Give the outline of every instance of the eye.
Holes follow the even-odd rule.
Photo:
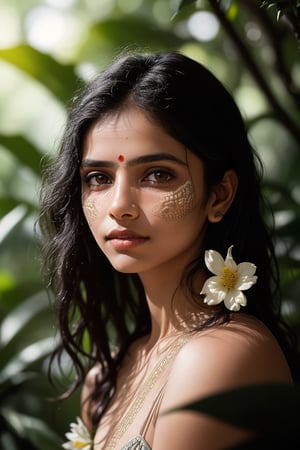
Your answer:
[[[97,187],[113,183],[109,176],[101,172],[91,172],[87,174],[86,174],[84,178],[84,182],[90,187]]]
[[[144,181],[150,182],[152,184],[166,183],[170,181],[174,178],[174,175],[169,171],[165,169],[155,169],[150,172],[144,177]]]

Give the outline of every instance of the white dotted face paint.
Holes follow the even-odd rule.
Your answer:
[[[154,215],[159,216],[163,218],[167,221],[177,221],[187,215],[193,210],[194,204],[194,192],[192,184],[190,181],[188,181],[185,183],[176,190],[162,195],[162,197],[159,205],[155,206],[153,213]]]

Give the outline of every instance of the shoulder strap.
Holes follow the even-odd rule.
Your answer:
[[[144,439],[150,425],[153,420],[157,421],[156,420],[159,410],[163,396],[165,387],[166,386],[166,382],[165,382],[159,391],[146,418],[142,428],[141,431],[141,435]]]
[[[116,428],[105,450],[114,450],[118,441],[127,430],[134,420],[138,413],[142,407],[147,396],[166,369],[173,360],[188,338],[185,336],[179,336],[175,341],[170,347],[164,357],[160,360],[151,373],[146,382],[138,391],[135,399],[130,409],[125,415],[119,424]],[[162,389],[159,395],[162,395]],[[157,399],[153,402],[156,403]],[[147,419],[146,424],[147,426]]]

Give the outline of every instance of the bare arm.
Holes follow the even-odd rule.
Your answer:
[[[82,390],[81,397],[81,416],[83,421],[89,430],[90,432],[93,428],[92,421],[92,412],[91,403],[89,402],[89,398],[91,394],[95,387],[95,378],[99,373],[100,367],[95,365],[88,373],[85,379]]]

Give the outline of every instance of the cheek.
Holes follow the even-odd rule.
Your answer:
[[[93,199],[89,199],[88,197],[83,194],[82,197],[82,205],[84,214],[88,223],[93,222],[97,217],[97,210],[95,202]]]
[[[192,212],[194,208],[195,202],[195,195],[193,187],[191,182],[189,180],[185,183],[176,190],[162,195],[160,200],[154,207],[152,213],[156,216],[160,217],[167,221],[176,221],[180,220]]]

